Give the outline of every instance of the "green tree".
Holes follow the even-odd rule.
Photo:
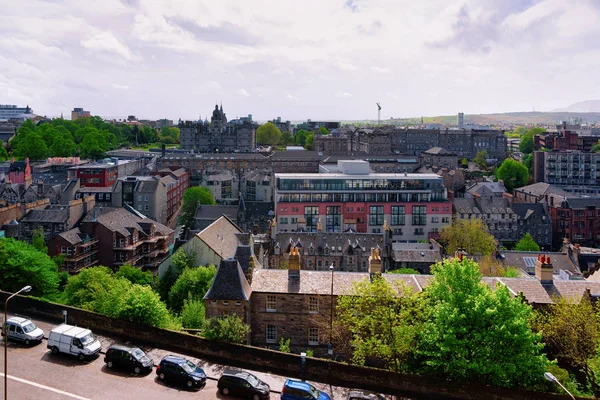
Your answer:
[[[293,143],[293,139],[289,131],[286,131],[282,133],[280,140],[280,144],[284,145],[288,145],[292,143]]]
[[[542,128],[531,128],[525,133],[521,137],[519,145],[519,149],[522,153],[527,154],[531,154],[534,150],[534,136],[542,133],[546,131]]]
[[[305,130],[300,130],[294,134],[294,140],[297,145],[304,146],[305,144],[306,139],[309,133]]]
[[[121,265],[115,275],[116,278],[125,278],[133,284],[145,285],[148,286],[153,287],[154,283],[154,278],[153,274],[149,271],[143,271],[139,268],[129,265]]]
[[[169,293],[169,302],[168,302],[170,309],[176,312],[180,312],[186,299],[197,300],[201,300],[209,289],[216,273],[216,267],[211,265],[203,267],[189,268],[184,269],[172,287]]]
[[[314,133],[311,133],[307,135],[304,146],[306,150],[314,150]]]
[[[34,248],[43,253],[46,254],[48,253],[48,248],[45,239],[44,231],[42,227],[41,227],[34,229],[32,236],[32,244]]]
[[[130,284],[127,290],[123,295],[121,299],[120,306],[117,313],[114,317],[124,319],[132,322],[154,326],[161,328],[178,329],[179,327],[167,309],[165,304],[160,301],[159,295],[146,285]]]
[[[481,219],[456,219],[450,226],[443,228],[441,235],[441,239],[445,244],[445,250],[447,254],[453,254],[461,248],[469,254],[473,254],[490,255],[496,248],[496,240],[489,232],[487,226]]]
[[[462,158],[460,161],[460,164],[462,168],[468,168],[468,160],[466,158]]]
[[[278,144],[280,140],[282,134],[280,130],[271,122],[267,122],[259,127],[256,132],[256,140],[259,145],[272,145],[274,146]]]
[[[523,165],[525,165],[527,167],[529,175],[533,175],[533,154],[528,154],[523,157]]]
[[[287,340],[282,337],[280,338],[279,347],[279,351],[285,353],[291,353],[290,346],[291,339],[288,338]]]
[[[0,140],[0,160],[3,161],[7,160],[8,158],[8,153],[5,146],[4,147],[4,142]]]
[[[415,275],[420,274],[420,272],[412,268],[399,268],[393,270],[387,271],[387,273],[396,274],[410,274]]]
[[[511,192],[516,188],[526,185],[529,177],[529,172],[527,167],[521,163],[511,158],[505,159],[496,172],[498,179],[503,181],[507,190]]]
[[[28,157],[32,160],[41,160],[46,158],[48,150],[46,144],[41,135],[35,132],[30,132],[16,137],[11,144],[14,155],[20,158],[24,158]]]
[[[483,169],[487,168],[487,160],[486,162],[487,156],[487,152],[486,150],[482,150],[478,152],[473,160],[478,166],[479,168]]]
[[[191,300],[187,299],[184,303],[181,313],[181,318],[182,324],[184,328],[193,329],[202,329],[205,324],[205,306],[203,300]]]
[[[81,270],[78,274],[70,277],[65,287],[63,294],[63,300],[66,304],[107,315],[112,316],[118,314],[120,300],[127,289],[128,285],[128,281],[123,278],[116,278],[111,270],[104,266],[98,266]]]
[[[69,133],[62,133],[64,134],[59,134],[53,138],[52,144],[49,149],[51,156],[56,157],[70,157],[75,155],[77,149],[75,143]]]
[[[182,271],[187,268],[192,268],[196,267],[195,262],[196,255],[192,252],[187,251],[182,247],[175,252],[171,257],[171,264],[163,275],[159,280],[158,285],[158,290],[162,300],[168,303],[169,294],[170,290],[181,274]]]
[[[473,381],[485,384],[508,387],[522,386],[528,388],[538,385],[542,379],[548,361],[542,351],[541,335],[533,333],[529,322],[532,316],[532,308],[518,298],[513,298],[505,285],[498,284],[494,290],[482,282],[477,264],[468,259],[454,259],[432,266],[434,278],[424,290],[426,319],[423,329],[419,330],[417,364],[423,374],[438,376],[457,381]]]
[[[60,279],[57,266],[46,253],[42,253],[32,246],[22,241],[18,241],[11,238],[0,239],[0,285],[3,291],[15,292],[28,285],[32,286],[31,295],[49,298],[57,294]]]
[[[516,251],[531,251],[538,252],[540,251],[540,247],[535,241],[531,235],[528,232],[516,243],[515,248]]]
[[[194,220],[198,206],[199,205],[211,205],[215,204],[211,191],[204,187],[195,186],[189,188],[184,192],[183,199],[183,203],[180,218],[180,222],[184,227],[184,229],[192,229],[195,221]]]
[[[246,342],[246,337],[250,331],[249,326],[243,322],[241,318],[235,314],[222,317],[216,317],[208,319],[204,329],[204,336],[208,339],[242,344]]]
[[[328,135],[329,133],[329,132],[324,126],[320,126],[322,127],[319,127],[319,133],[322,135]]]
[[[88,135],[90,134],[84,136],[84,137],[80,144],[80,149],[81,157],[85,158],[94,159],[100,159],[105,157],[105,153],[108,148],[108,146],[103,139],[97,135]]]
[[[337,318],[336,322],[348,329],[352,335],[351,344],[353,351],[353,361],[358,364],[363,365],[366,359],[376,358],[382,361],[388,369],[399,372],[406,370],[407,366],[406,362],[411,356],[416,345],[416,339],[421,324],[416,316],[420,315],[417,295],[406,285],[397,281],[391,284],[379,275],[375,275],[371,281],[365,280],[355,283],[347,295],[338,297],[336,312]]]
[[[590,151],[593,152],[600,152],[600,139],[597,144],[593,146],[592,147]]]

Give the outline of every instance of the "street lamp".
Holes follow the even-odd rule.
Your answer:
[[[7,370],[7,353],[8,333],[6,330],[7,326],[6,321],[7,323],[7,316],[8,304],[9,300],[20,293],[24,292],[28,292],[33,288],[29,285],[24,287],[18,291],[7,298],[5,302],[4,315],[4,324],[3,328],[4,336],[4,399],[7,400],[7,379],[8,375]]]
[[[334,264],[332,263],[329,267],[329,268],[331,272],[331,282],[330,303],[330,331],[328,349],[328,354],[329,356],[333,356],[333,350],[331,342],[333,329],[333,302],[334,272]]]
[[[576,400],[573,394],[570,393],[565,387],[553,374],[549,372],[545,372],[544,375],[545,379],[551,382],[553,382],[560,386],[573,400]]]

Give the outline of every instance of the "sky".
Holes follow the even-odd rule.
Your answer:
[[[105,118],[133,115],[141,119],[195,119],[209,115],[217,102],[222,104],[229,119],[253,113],[254,120],[265,121],[279,116],[284,120],[357,120],[377,118],[377,101],[382,105],[382,119],[456,114],[459,110],[468,114],[537,110],[545,111],[596,98],[600,80],[600,0],[421,0],[167,0],[18,0],[0,0],[0,104],[30,105],[37,114],[50,116],[69,115],[73,107],[81,107]]]

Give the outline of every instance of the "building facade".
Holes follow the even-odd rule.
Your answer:
[[[48,254],[53,257],[61,254],[65,257],[62,269],[71,274],[77,273],[84,269],[98,264],[98,238],[89,236],[87,233],[83,233],[77,228],[75,228],[61,233],[53,239],[48,242]]]
[[[585,186],[589,187],[600,186],[600,153],[589,153],[577,151],[554,151],[548,152],[534,151],[534,161],[533,174],[535,182],[543,182],[561,187],[564,186]]]
[[[82,118],[87,118],[91,117],[91,115],[90,111],[87,111],[82,108],[74,108],[71,113],[71,120],[74,121],[77,119]]]
[[[566,197],[551,195],[548,209],[552,220],[553,246],[559,249],[565,239],[574,244],[589,247],[596,247],[600,246],[600,198]]]
[[[339,161],[340,172],[336,173],[309,174],[297,173],[276,174],[275,197],[276,224],[272,229],[272,233],[287,232],[316,232],[320,224],[324,232],[340,232],[381,233],[385,222],[389,226],[396,241],[415,241],[437,236],[443,227],[451,224],[452,206],[440,176],[433,174],[397,174],[371,173],[367,161]]]

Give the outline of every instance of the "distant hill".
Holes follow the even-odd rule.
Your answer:
[[[561,108],[550,111],[552,112],[565,112],[588,113],[596,113],[600,112],[600,100],[586,100],[588,101],[583,101],[572,104],[565,108]]]

